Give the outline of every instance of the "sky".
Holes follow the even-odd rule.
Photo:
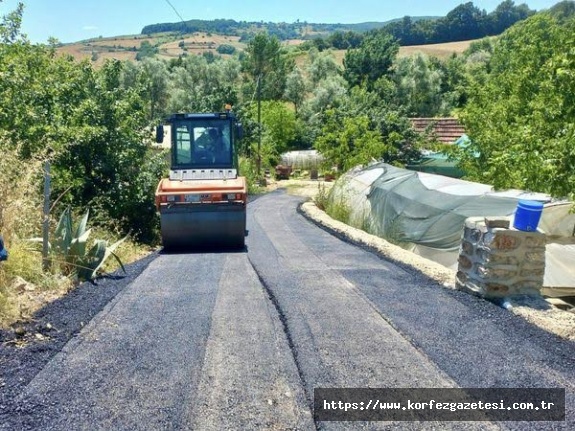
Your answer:
[[[237,21],[294,22],[298,20],[316,23],[358,23],[372,21],[384,21],[405,16],[444,16],[451,10],[465,1],[457,0],[321,0],[223,0],[216,1],[179,0],[20,0],[25,6],[21,31],[34,43],[46,43],[49,37],[54,37],[65,44],[99,36],[104,37],[139,34],[145,25],[168,22],[180,22],[180,15],[184,20],[195,19],[233,19]],[[525,0],[526,4],[532,9],[538,10],[550,8],[560,0]],[[474,5],[489,12],[493,11],[502,0],[473,0]],[[15,9],[18,0],[0,0],[0,17]],[[516,5],[524,2],[520,0],[515,0]]]

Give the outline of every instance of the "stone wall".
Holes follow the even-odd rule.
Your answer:
[[[510,224],[510,218],[502,218],[492,219],[481,217],[474,217],[466,220],[460,251],[456,284],[457,288],[488,298],[496,298],[520,295],[540,295],[545,269],[545,251],[546,239],[545,235],[535,232],[525,232],[509,228]]]

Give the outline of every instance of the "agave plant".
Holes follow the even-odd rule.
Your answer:
[[[61,215],[52,240],[49,245],[52,260],[59,262],[65,274],[68,275],[75,274],[79,280],[88,280],[94,278],[98,273],[107,259],[111,256],[115,258],[124,272],[126,271],[120,259],[114,252],[120,244],[126,240],[127,236],[111,245],[110,246],[106,240],[96,239],[91,248],[87,249],[88,239],[92,230],[87,228],[87,224],[89,216],[89,211],[88,209],[75,228],[72,219],[71,208],[67,207]],[[34,241],[41,241],[41,239],[35,238]]]

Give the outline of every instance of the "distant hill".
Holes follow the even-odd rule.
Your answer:
[[[471,2],[463,3],[457,6],[443,17],[428,16],[424,17],[406,17],[383,22],[367,22],[356,24],[327,24],[302,22],[286,23],[234,21],[229,19],[207,20],[191,20],[184,22],[155,24],[146,26],[142,29],[143,36],[166,32],[184,34],[202,32],[210,34],[214,33],[222,35],[239,37],[241,42],[247,42],[257,33],[263,30],[283,41],[297,39],[311,42],[320,50],[332,47],[337,49],[346,48],[355,48],[360,42],[364,32],[377,30],[386,32],[398,40],[402,46],[455,42],[498,35],[514,24],[536,13],[525,4],[516,5],[513,0],[504,0],[490,13],[477,7]],[[568,16],[573,6],[573,1],[565,1],[556,10],[557,14]],[[328,39],[323,42],[317,39]],[[356,33],[352,37],[349,33]]]
[[[78,59],[90,59],[93,64],[99,65],[109,58],[125,60],[138,60],[149,56],[167,59],[175,59],[187,55],[233,55],[244,50],[254,34],[264,30],[282,40],[286,46],[299,45],[302,52],[312,47],[319,49],[333,49],[337,56],[342,58],[346,50],[360,45],[365,32],[379,30],[387,32],[397,39],[402,47],[399,55],[410,55],[416,52],[423,52],[443,59],[454,53],[459,53],[469,46],[469,40],[499,34],[512,25],[536,13],[524,4],[516,5],[513,1],[505,0],[491,13],[476,8],[471,1],[457,6],[444,17],[425,16],[417,17],[405,17],[382,22],[375,21],[353,24],[328,24],[301,22],[289,23],[273,23],[238,21],[227,19],[205,20],[191,20],[186,22],[153,24],[144,27],[140,35],[121,36],[86,40],[73,44],[63,44],[58,49],[59,53],[71,55]],[[565,0],[548,10],[560,19],[569,19],[575,12],[575,1]]]
[[[199,32],[212,33],[229,36],[238,36],[243,40],[248,39],[254,34],[264,29],[270,34],[276,36],[281,40],[299,39],[306,40],[321,36],[326,36],[336,32],[345,32],[349,31],[362,32],[379,29],[399,20],[395,19],[383,22],[368,22],[353,24],[343,24],[339,23],[333,24],[300,22],[290,23],[257,22],[237,21],[229,19],[203,20],[194,19],[185,22],[161,23],[144,26],[141,32],[142,35],[150,35],[159,33],[172,32],[186,34]],[[413,23],[422,20],[436,19],[438,17],[429,17],[411,17]]]

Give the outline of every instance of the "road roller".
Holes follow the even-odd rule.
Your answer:
[[[160,180],[155,195],[156,207],[160,217],[162,242],[165,250],[207,248],[245,248],[246,222],[247,184],[245,177],[240,176],[238,170],[238,160],[235,143],[241,136],[241,125],[236,119],[234,113],[227,109],[223,112],[215,113],[180,113],[172,115],[156,128],[156,142],[161,143],[164,139],[164,125],[169,125],[170,129],[171,163],[169,177]]]

